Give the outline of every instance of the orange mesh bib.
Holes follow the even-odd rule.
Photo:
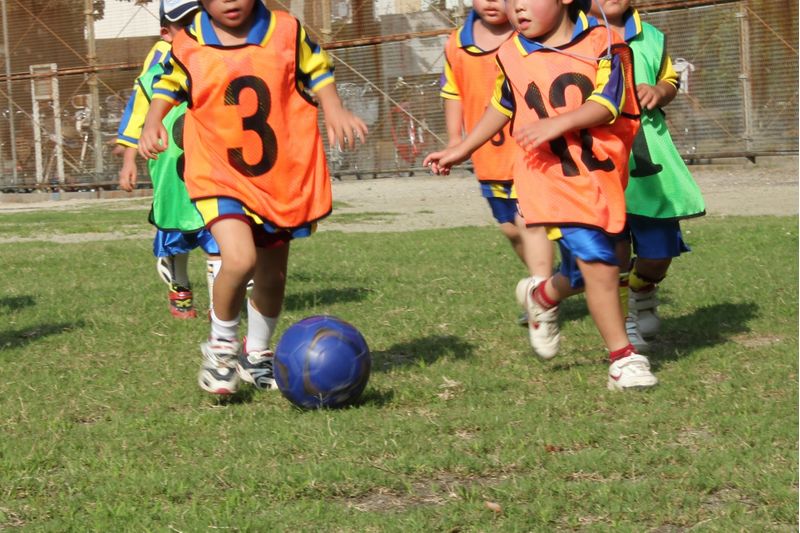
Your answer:
[[[186,32],[180,33],[173,42],[173,55],[190,77],[190,99],[184,134],[186,158],[185,177],[188,193],[193,200],[215,197],[230,197],[240,201],[253,212],[281,228],[295,228],[326,216],[331,211],[331,190],[322,141],[318,128],[316,106],[299,90],[296,78],[296,62],[300,25],[289,13],[272,11],[277,20],[274,30],[264,46],[251,45],[224,48],[200,44]]]
[[[457,45],[457,33],[452,33],[449,38],[445,48],[445,53],[460,93],[463,112],[463,121],[466,132],[471,131],[483,115],[490,103],[498,73],[494,51],[480,54],[468,51]],[[499,133],[472,154],[471,158],[478,181],[505,182],[513,182],[513,165],[520,148],[510,136],[510,126],[506,125]]]
[[[595,227],[610,233],[620,233],[623,229],[626,216],[624,190],[627,183],[629,154],[639,123],[639,109],[635,93],[630,49],[616,38],[611,52],[620,57],[625,75],[625,101],[620,115],[613,123],[578,131],[571,131],[529,152],[522,151],[515,168],[516,185],[521,212],[528,224],[555,226],[577,225]],[[513,40],[504,43],[497,55],[510,83],[516,103],[513,128],[577,109],[594,92],[597,73],[597,62],[543,49],[523,57]],[[606,27],[594,27],[560,49],[565,52],[590,57],[601,57],[607,54],[608,36]]]

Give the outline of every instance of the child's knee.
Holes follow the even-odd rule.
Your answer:
[[[244,254],[238,254],[231,257],[226,257],[222,262],[222,270],[228,274],[239,278],[251,279],[255,270],[256,262],[255,254]]]

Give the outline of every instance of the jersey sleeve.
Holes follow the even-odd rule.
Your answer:
[[[461,100],[461,94],[454,75],[449,59],[445,53],[445,62],[443,71],[440,80],[440,97],[453,100]]]
[[[678,89],[680,85],[679,76],[675,70],[670,56],[666,53],[665,55],[661,70],[658,75],[657,79],[659,82],[663,81],[672,85]]]
[[[305,29],[300,27],[300,43],[298,53],[298,64],[299,74],[298,79],[305,88],[315,92],[334,82],[334,68],[332,60],[329,54],[316,43],[310,39]]]
[[[155,65],[161,63],[169,53],[171,45],[165,41],[159,40],[151,49],[147,56],[143,64],[143,68],[139,74],[139,77],[143,76],[147,71]]]
[[[137,147],[145,116],[149,108],[149,98],[141,86],[141,78],[153,68],[160,64],[168,56],[172,45],[160,39],[151,49],[144,61],[142,70],[137,78],[124,110],[118,130],[116,143],[128,147]]]
[[[491,100],[491,105],[500,112],[509,118],[512,118],[514,113],[514,101],[512,91],[509,83],[502,68],[498,68],[498,75],[495,82],[495,86]]]
[[[605,58],[599,60],[595,84],[595,89],[586,100],[600,104],[612,113],[612,122],[618,117],[623,106],[625,95],[625,87],[624,70],[621,62],[621,58],[617,55],[613,55],[611,59]]]
[[[128,147],[136,147],[141,134],[142,127],[149,107],[149,100],[146,95],[141,86],[137,83],[128,100],[118,131],[116,143]]]
[[[164,100],[176,105],[188,100],[189,90],[189,77],[170,52],[162,63],[163,67],[163,72],[153,78],[152,89],[153,99],[157,99]]]

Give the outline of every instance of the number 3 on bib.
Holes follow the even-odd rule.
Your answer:
[[[274,166],[277,156],[277,142],[275,132],[267,123],[267,119],[271,110],[271,99],[268,86],[262,79],[255,76],[242,76],[231,81],[225,92],[225,105],[239,105],[242,92],[246,89],[250,89],[255,93],[257,101],[255,113],[242,119],[242,126],[245,131],[252,131],[257,134],[261,142],[261,158],[256,164],[250,164],[245,161],[244,147],[228,148],[227,153],[229,163],[237,170],[246,176],[253,177],[265,174]]]

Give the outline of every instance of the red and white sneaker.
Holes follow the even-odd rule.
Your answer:
[[[169,309],[173,317],[180,319],[190,319],[198,317],[193,305],[193,295],[191,289],[173,284],[170,284],[169,295]]]
[[[649,360],[645,356],[635,353],[611,362],[608,373],[608,389],[611,390],[621,391],[633,389],[644,389],[652,387],[658,384],[658,379],[654,376],[650,370]]]
[[[237,392],[240,382],[236,367],[240,346],[238,342],[219,339],[210,339],[206,342],[201,344],[201,349],[203,356],[203,362],[198,377],[198,384],[204,390],[212,394],[225,395],[230,395]]]
[[[545,360],[551,359],[558,354],[560,343],[560,334],[558,322],[558,306],[547,309],[540,306],[533,298],[533,292],[538,285],[547,280],[543,278],[532,277],[521,279],[518,283],[515,291],[518,304],[527,312],[529,337],[530,343],[538,357]]]

